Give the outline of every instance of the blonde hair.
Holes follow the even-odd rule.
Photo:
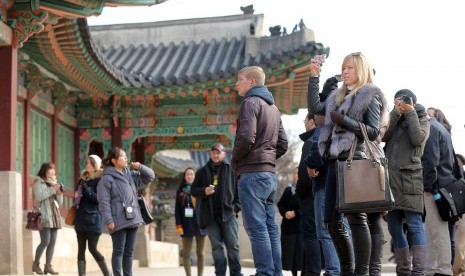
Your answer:
[[[352,53],[346,56],[343,61],[341,68],[341,72],[348,62],[352,60],[357,76],[357,81],[354,87],[350,92],[350,94],[355,94],[359,88],[365,85],[374,83],[374,72],[366,57],[361,52],[355,52],[357,53]],[[343,102],[345,97],[348,90],[347,85],[343,84],[339,92],[339,93],[336,97],[336,104],[339,105]]]
[[[265,81],[265,74],[262,68],[258,66],[248,66],[250,67],[245,67],[240,70],[238,74],[242,74],[248,79],[255,79],[258,86],[259,85],[264,85]]]

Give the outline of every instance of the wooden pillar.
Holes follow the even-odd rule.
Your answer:
[[[112,126],[111,130],[112,140],[112,147],[122,147],[122,138],[121,119],[119,118],[117,118],[117,120],[118,123],[116,125],[113,119],[112,122]],[[124,149],[126,151],[130,149]]]
[[[134,143],[135,151],[135,161],[139,162],[146,165],[145,162],[145,158],[144,149],[145,147],[144,138],[137,138]]]
[[[0,126],[2,126],[2,135],[0,135],[0,152],[2,152],[2,158],[0,158],[0,184],[2,191],[2,195],[0,198],[0,222],[0,232],[5,234],[0,236],[0,243],[2,247],[0,251],[0,274],[16,275],[20,275],[24,274],[23,259],[23,222],[22,187],[21,175],[16,170],[16,154],[17,88],[17,49],[12,46],[0,47],[0,108],[1,112],[0,121]]]
[[[0,67],[0,109],[3,113],[0,117],[0,126],[2,126],[2,135],[0,135],[0,152],[2,152],[2,158],[0,158],[0,171],[16,171],[16,113],[17,108],[16,104],[17,92],[17,49],[11,46],[6,47],[0,47],[0,59],[2,64]]]

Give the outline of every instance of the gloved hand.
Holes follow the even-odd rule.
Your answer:
[[[329,77],[325,82],[323,86],[322,92],[320,94],[320,101],[325,101],[325,100],[330,93],[334,90],[338,88],[338,82],[336,78],[337,77]]]
[[[343,121],[344,115],[340,113],[335,111],[331,111],[330,114],[331,119],[334,124],[339,126],[342,125]]]
[[[176,230],[179,235],[183,235],[184,234],[183,230],[182,225],[176,225]]]

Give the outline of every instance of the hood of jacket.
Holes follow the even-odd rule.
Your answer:
[[[271,93],[267,88],[266,86],[262,85],[259,85],[252,87],[246,94],[243,99],[244,100],[247,98],[254,96],[262,99],[267,103],[270,105],[274,105],[274,99]]]
[[[103,174],[103,169],[101,169],[95,172],[91,172],[91,173],[84,170],[81,173],[81,179],[85,181],[88,181],[93,179],[100,178]]]

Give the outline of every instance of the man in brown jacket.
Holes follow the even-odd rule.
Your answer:
[[[275,218],[274,200],[278,183],[276,173],[276,159],[283,155],[287,150],[288,144],[286,134],[282,125],[280,110],[274,105],[273,96],[264,85],[265,75],[261,67],[254,66],[244,68],[239,71],[236,86],[239,95],[244,97],[240,109],[238,116],[235,142],[232,154],[232,165],[238,176],[238,192],[243,210],[243,216],[244,226],[251,242],[255,267],[258,275],[282,275],[280,237]]]

